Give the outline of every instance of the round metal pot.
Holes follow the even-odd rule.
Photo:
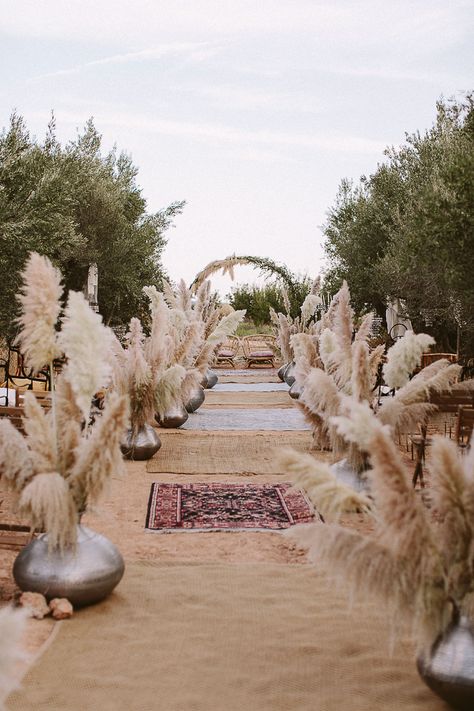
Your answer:
[[[203,403],[205,399],[205,394],[204,389],[200,386],[198,386],[192,394],[191,397],[187,403],[185,403],[185,408],[188,413],[195,412]]]
[[[303,387],[301,386],[297,380],[295,380],[290,388],[288,392],[289,392],[290,397],[294,399],[299,399],[303,391]]]
[[[97,602],[107,596],[121,580],[124,572],[124,562],[121,554],[115,545],[107,538],[81,525],[77,525],[77,545],[75,550],[61,552],[48,550],[48,534],[42,534],[22,549],[15,560],[13,567],[13,576],[20,589],[24,591],[42,593],[47,599],[58,598],[67,598],[74,607],[87,605]]]
[[[157,413],[154,418],[160,426],[164,428],[178,428],[186,422],[189,416],[187,411],[182,403],[177,403],[167,410],[162,417]]]
[[[456,612],[450,625],[444,634],[439,636],[428,654],[421,653],[417,659],[417,668],[421,677],[433,692],[449,703],[454,708],[463,711],[472,711],[474,707],[474,629],[469,620]]]
[[[369,485],[368,480],[348,463],[347,459],[343,459],[331,465],[330,464],[330,469],[335,476],[337,480],[350,487],[357,492],[364,492],[369,490]]]
[[[295,377],[294,373],[296,366],[295,362],[293,361],[288,364],[288,365],[284,373],[284,381],[291,387],[295,381]]]
[[[283,383],[285,380],[284,375],[289,363],[286,363],[282,365],[277,372],[278,377]]]
[[[137,460],[148,460],[161,448],[161,442],[154,428],[147,424],[143,425],[134,435],[132,429],[127,430],[125,439],[121,445],[121,450],[123,455],[126,459]]]
[[[201,384],[203,388],[207,389],[211,389],[216,385],[218,381],[218,377],[216,373],[212,370],[208,369],[205,376],[206,380],[206,385]]]

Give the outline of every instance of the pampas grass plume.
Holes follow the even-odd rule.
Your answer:
[[[322,301],[318,295],[310,293],[305,298],[303,303],[301,307],[301,319],[303,324],[306,324],[311,318],[315,316],[318,308],[321,305]]]
[[[1,417],[0,420],[0,479],[3,479],[12,489],[18,493],[29,479],[34,475],[34,469],[32,456],[27,446],[25,439],[14,425],[6,418]]]
[[[70,291],[60,336],[60,344],[68,359],[68,363],[62,374],[69,381],[74,392],[76,399],[85,419],[88,418],[92,396],[107,383],[111,373],[111,368],[109,363],[110,349],[110,331],[102,324],[102,318],[90,308],[83,295],[78,292]]]
[[[246,309],[234,311],[221,319],[217,326],[209,336],[207,342],[216,346],[222,344],[228,336],[233,334],[244,317],[246,313]]]
[[[24,284],[21,293],[17,296],[22,308],[22,314],[18,320],[21,328],[17,341],[25,357],[27,367],[31,368],[36,372],[45,366],[50,364],[54,358],[59,355],[57,340],[56,327],[60,311],[60,300],[62,295],[61,278],[59,271],[55,269],[47,258],[32,251],[29,257],[22,275]]]
[[[186,369],[179,364],[175,364],[166,369],[160,376],[156,383],[155,390],[155,410],[160,417],[163,417],[168,409],[181,400],[181,391],[183,382],[186,376]]]
[[[341,514],[347,512],[361,511],[366,512],[371,509],[371,501],[365,494],[357,492],[352,488],[338,481],[327,464],[316,460],[311,455],[302,453],[289,449],[284,449],[279,456],[279,462],[284,469],[292,478],[295,484],[304,488],[316,509],[320,513],[326,518],[336,518]]]
[[[386,385],[392,389],[397,389],[402,387],[408,382],[410,374],[420,365],[422,355],[429,347],[435,343],[434,339],[426,333],[415,334],[411,331],[407,331],[404,336],[397,341],[387,352],[387,361],[383,369],[383,373]]]
[[[76,538],[77,513],[67,481],[57,472],[37,474],[24,488],[20,496],[19,507],[20,512],[28,518],[33,529],[46,530],[48,534],[48,546],[50,550],[58,549],[62,550],[75,545]]]

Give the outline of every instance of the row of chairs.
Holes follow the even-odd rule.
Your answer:
[[[241,337],[233,336],[229,336],[224,343],[218,350],[216,356],[216,365],[229,365],[235,369],[235,362],[241,353],[248,369],[254,365],[269,365],[275,368],[275,362],[278,356],[278,350],[275,336],[268,334],[253,334]]]
[[[423,473],[426,452],[426,448],[432,444],[432,431],[440,433],[444,427],[444,435],[454,439],[461,448],[465,449],[469,444],[474,427],[474,389],[458,387],[448,391],[430,394],[429,401],[437,408],[435,413],[426,422],[420,423],[418,432],[408,436],[411,445],[412,455],[415,459],[415,468],[413,476],[413,483],[415,487],[418,481],[423,488],[425,484]]]

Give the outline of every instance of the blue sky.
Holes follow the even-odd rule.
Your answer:
[[[403,143],[405,133],[430,127],[435,115],[435,102],[441,95],[458,97],[474,87],[473,3],[469,0],[385,0],[335,0],[326,3],[301,0],[170,0],[164,1],[80,0],[0,0],[0,124],[5,127],[13,107],[24,116],[32,133],[42,138],[52,109],[56,115],[58,136],[67,142],[92,115],[107,150],[114,144],[130,153],[139,170],[138,180],[151,211],[183,198],[188,204],[170,234],[163,261],[172,277],[189,280],[210,261],[235,252],[268,256],[296,271],[314,276],[323,268],[321,227],[342,178],[372,173],[383,158],[383,147]],[[238,282],[255,280],[256,273],[242,268],[236,274]],[[231,284],[227,278],[212,281],[224,294]]]

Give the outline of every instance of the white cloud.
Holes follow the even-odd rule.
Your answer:
[[[93,42],[99,45],[121,42],[124,47],[130,47],[130,43],[143,45],[173,37],[198,38],[248,36],[260,34],[266,36],[303,34],[325,47],[335,42],[345,49],[355,47],[395,49],[409,46],[422,54],[435,48],[450,46],[470,36],[469,21],[472,16],[472,4],[467,0],[401,0],[390,3],[377,0],[336,0],[321,2],[314,0],[193,0],[136,0],[132,3],[127,0],[45,0],[0,0],[1,32],[15,36],[40,37]]]
[[[146,62],[172,56],[178,56],[185,57],[189,60],[198,62],[211,57],[215,55],[219,50],[218,46],[207,42],[200,42],[196,43],[178,43],[164,44],[157,47],[149,48],[134,52],[128,52],[120,54],[116,54],[87,62],[70,68],[62,69],[33,77],[31,81],[36,81],[48,78],[60,76],[65,76],[79,73],[85,70],[102,66],[132,63],[137,62]]]
[[[116,111],[108,113],[98,111],[93,118],[100,131],[104,126],[140,132],[209,141],[213,143],[271,146],[282,148],[299,148],[340,153],[366,153],[380,155],[387,144],[380,141],[341,133],[330,132],[315,134],[269,130],[245,130],[218,123],[193,122],[152,118],[144,114],[121,113]],[[56,114],[58,123],[65,122],[76,125],[83,125],[88,117],[84,115],[58,110]],[[41,115],[42,120],[46,120],[46,115]],[[40,117],[37,113],[36,118]]]

